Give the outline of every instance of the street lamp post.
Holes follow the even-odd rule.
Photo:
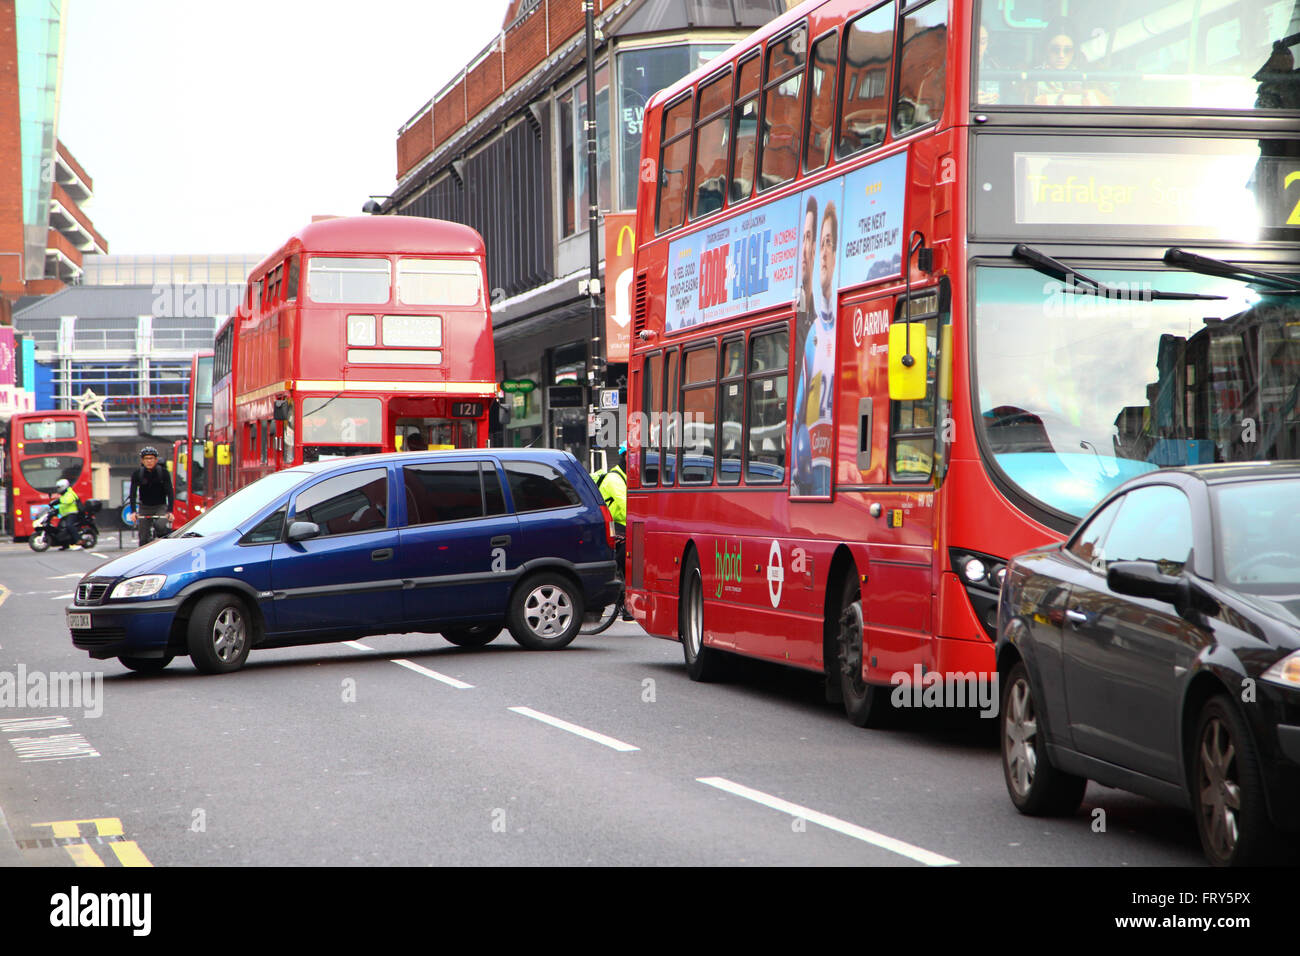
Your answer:
[[[604,384],[604,371],[603,312],[600,281],[599,210],[597,159],[597,143],[598,121],[596,105],[595,61],[595,21],[594,0],[584,0],[586,55],[586,94],[587,106],[585,122],[588,185],[589,277],[586,288],[589,301],[591,321],[591,343],[588,353],[589,429],[588,444],[589,450],[595,450],[598,431],[590,434],[590,423],[594,422],[599,411],[599,393]]]

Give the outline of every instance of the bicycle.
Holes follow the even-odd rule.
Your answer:
[[[618,536],[616,546],[616,562],[619,581],[619,590],[614,602],[605,606],[595,617],[585,620],[580,629],[580,634],[593,635],[602,633],[626,613],[625,602],[625,587],[623,579],[624,570],[623,563],[625,540],[624,536]]]

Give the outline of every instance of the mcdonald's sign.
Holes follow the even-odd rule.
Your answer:
[[[612,213],[605,216],[606,361],[610,363],[627,363],[630,355],[633,275],[633,256],[636,242],[634,213]]]

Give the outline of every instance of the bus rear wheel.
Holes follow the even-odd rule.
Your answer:
[[[841,694],[846,715],[851,723],[859,727],[881,727],[887,725],[892,713],[889,703],[888,689],[868,683],[862,678],[866,642],[860,590],[855,572],[846,578],[839,607],[838,638]]]

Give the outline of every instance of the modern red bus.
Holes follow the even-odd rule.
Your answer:
[[[173,445],[174,520],[177,527],[205,512],[211,501],[207,486],[207,463],[206,444],[212,441],[213,395],[213,350],[200,350],[192,357],[187,402],[186,435]]]
[[[1091,6],[1077,24],[1059,19],[1066,0],[881,3],[829,0],[805,3],[653,98],[646,110],[638,201],[629,426],[628,606],[650,634],[682,641],[690,677],[711,679],[732,652],[820,672],[855,724],[883,717],[893,689],[925,675],[990,674],[999,585],[1009,556],[1062,538],[1103,495],[1128,477],[1158,466],[1300,455],[1300,74],[1293,70],[1300,30],[1297,0],[1170,4],[1165,0]]]
[[[50,498],[59,479],[66,479],[83,502],[92,498],[91,449],[86,414],[80,411],[38,411],[16,413],[9,420],[7,426],[5,488],[7,512],[12,516],[12,534],[15,541],[25,540],[31,533],[33,520],[48,509]]]
[[[275,470],[306,461],[400,449],[417,433],[427,447],[483,447],[488,441],[488,416],[497,390],[483,241],[470,227],[429,218],[368,216],[323,220],[304,227],[250,273],[244,308],[218,331],[214,377],[213,433],[219,436],[218,467],[229,471],[213,484],[217,497]]]

